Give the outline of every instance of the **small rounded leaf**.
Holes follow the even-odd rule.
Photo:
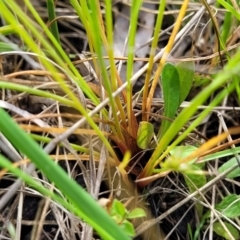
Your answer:
[[[228,240],[231,240],[232,238],[233,237],[235,239],[239,239],[240,235],[239,237],[239,233],[238,231],[234,226],[229,223],[224,222],[224,224],[229,231],[231,233],[232,237],[230,236],[229,235],[227,231],[225,230],[220,222],[215,222],[213,225],[213,231],[219,235],[220,236]]]
[[[145,211],[141,208],[136,208],[132,210],[127,216],[128,219],[133,219],[143,217],[147,216],[146,215]]]
[[[135,234],[135,230],[134,227],[132,223],[126,220],[124,220],[120,226],[124,231],[127,235],[132,236],[136,235]]]
[[[112,216],[117,215],[123,217],[127,212],[127,211],[124,205],[119,201],[115,199],[112,204],[111,209],[111,214]]]
[[[140,122],[137,135],[137,143],[138,147],[142,149],[146,149],[149,145],[150,142],[152,138],[154,133],[154,129],[153,124],[150,123],[145,121],[141,121],[143,122]]]
[[[220,211],[220,212],[226,216],[226,217],[231,218],[239,217],[240,215],[240,196],[235,194],[231,194],[222,199],[222,201],[218,204],[216,206],[216,210]]]

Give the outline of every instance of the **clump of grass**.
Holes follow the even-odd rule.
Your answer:
[[[49,76],[50,82],[59,84],[60,93],[35,87],[30,87],[8,81],[6,77],[0,83],[0,89],[38,96],[54,100],[58,110],[63,106],[74,112],[69,118],[81,118],[66,129],[60,127],[56,130],[48,125],[41,131],[51,133],[53,138],[27,134],[16,125],[2,109],[0,113],[1,117],[0,127],[1,131],[17,149],[34,163],[58,189],[64,196],[57,195],[36,181],[2,156],[0,161],[5,170],[13,173],[39,192],[52,199],[91,225],[104,239],[130,239],[125,232],[107,214],[98,204],[59,168],[45,152],[49,153],[57,146],[64,146],[77,160],[88,159],[91,176],[89,181],[89,173],[84,164],[80,163],[81,170],[87,183],[87,190],[96,200],[99,194],[100,184],[104,176],[104,168],[107,168],[109,186],[112,180],[111,166],[115,166],[119,171],[125,183],[129,185],[128,171],[136,175],[138,187],[142,188],[155,180],[172,172],[178,172],[184,175],[185,182],[192,196],[197,196],[200,202],[204,200],[204,195],[198,195],[199,191],[211,182],[207,175],[204,162],[225,156],[225,152],[221,150],[214,156],[211,151],[222,141],[239,132],[239,129],[229,130],[225,128],[225,133],[209,140],[201,146],[179,146],[201,123],[230,93],[235,92],[239,101],[238,63],[240,58],[240,53],[228,54],[226,42],[231,33],[228,29],[233,19],[226,12],[222,32],[221,32],[208,4],[204,1],[205,6],[213,24],[216,35],[216,54],[211,64],[223,63],[222,55],[225,51],[227,61],[223,69],[213,77],[213,81],[206,84],[196,83],[196,75],[193,57],[186,63],[174,64],[168,63],[168,58],[174,46],[198,19],[194,17],[187,22],[183,21],[187,12],[188,0],[184,1],[179,12],[166,47],[156,54],[159,34],[164,18],[166,1],[161,2],[157,10],[155,27],[148,62],[138,72],[134,74],[134,50],[139,13],[141,8],[142,1],[133,1],[130,10],[130,23],[128,33],[126,82],[122,81],[117,71],[114,52],[112,2],[108,0],[104,1],[104,9],[101,1],[70,1],[86,33],[96,84],[87,83],[75,66],[67,53],[62,47],[58,28],[54,2],[49,0],[47,6],[49,23],[45,23],[31,3],[25,0],[25,6],[31,15],[31,19],[14,1],[0,2],[1,13],[6,25],[0,28],[0,34],[4,35],[15,34],[22,42],[22,47],[11,44],[2,36],[1,55],[14,54],[21,54],[37,71]],[[161,125],[156,133],[153,132],[153,126],[150,120],[154,91],[159,81],[163,92],[164,109]],[[135,114],[133,91],[133,83],[146,71],[144,87],[137,97],[142,93],[142,110],[139,121]],[[236,231],[219,220],[213,228],[220,235],[237,236]],[[134,161],[140,153],[149,148],[154,149],[150,158],[136,165]],[[201,89],[186,107],[182,107],[194,84],[200,84]],[[70,144],[67,139],[73,132],[86,136],[82,144]],[[222,177],[237,167],[236,163],[219,170],[223,172]],[[202,205],[195,204],[199,215],[205,221],[209,216],[202,216],[203,212]],[[231,6],[218,1],[237,18],[237,14]],[[33,139],[46,143],[45,151],[38,147]],[[1,106],[15,112],[14,108],[2,101]],[[219,223],[224,225],[225,232],[220,234],[218,228]],[[206,9],[200,8],[196,16],[203,14]],[[154,65],[159,60],[158,66],[152,77]],[[212,95],[212,99],[208,106],[203,105]],[[228,154],[233,155],[239,153],[238,149]],[[99,143],[95,148],[94,135]],[[106,65],[106,56],[109,64],[109,72]],[[81,151],[80,158],[76,151]],[[137,229],[137,234],[143,231]],[[221,203],[219,209],[223,211]],[[120,150],[117,154],[116,147]],[[235,155],[234,160],[238,159]]]

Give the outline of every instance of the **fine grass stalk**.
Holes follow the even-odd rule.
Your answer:
[[[19,127],[4,110],[0,109],[0,114],[1,118],[0,125],[1,132],[9,139],[11,139],[12,144],[17,147],[17,149],[28,157],[58,188],[71,202],[67,204],[59,198],[56,200],[65,206],[68,207],[76,213],[91,225],[106,239],[129,239],[104,210],[74,181],[73,181],[61,167],[54,163],[46,153],[33,141],[29,135],[19,128]],[[26,181],[31,184],[43,193],[48,196],[54,197],[56,199],[54,195],[39,185],[36,185],[32,179],[14,167],[1,155],[0,163],[5,167]],[[74,206],[70,206],[72,202]]]

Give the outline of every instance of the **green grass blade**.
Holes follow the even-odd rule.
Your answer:
[[[130,78],[132,77],[133,71],[133,61],[134,55],[135,39],[137,28],[138,20],[138,16],[142,2],[141,0],[137,1],[134,1],[132,2],[130,19],[129,34],[128,49],[127,54],[127,74],[126,78],[128,83],[128,85],[127,89],[131,90],[130,85],[131,87]],[[130,99],[129,99],[130,101],[132,100]]]
[[[78,209],[73,206],[75,205],[73,205],[62,198],[58,195],[54,194],[53,192],[46,188],[38,182],[33,179],[35,178],[33,178],[18,168],[14,165],[7,159],[4,156],[0,155],[0,166],[7,169],[9,171],[19,178],[20,178],[26,183],[47,197],[51,197],[54,200],[59,203],[67,209],[77,214],[78,210]]]
[[[217,159],[217,158],[221,158],[229,156],[236,154],[239,154],[240,152],[240,147],[236,147],[236,148],[224,150],[225,151],[221,151],[211,154],[208,155],[203,157],[201,160],[201,162],[204,162]]]
[[[218,168],[218,172],[220,172],[221,173],[230,168],[235,164],[238,163],[238,159],[237,161],[236,157],[235,157],[231,158],[231,159],[227,161],[222,165]],[[234,170],[225,177],[232,179],[240,176],[240,168],[238,168]]]
[[[8,89],[17,91],[22,92],[27,92],[27,93],[43,97],[53,99],[63,104],[73,107],[75,106],[74,102],[70,100],[65,97],[62,97],[46,91],[37,89],[22,85],[9,82],[4,81],[0,81],[0,89]]]
[[[59,34],[58,27],[56,19],[56,15],[55,10],[54,1],[52,0],[47,0],[47,6],[49,22],[51,22],[50,29],[51,32],[57,41],[60,43],[60,39]]]
[[[50,158],[24,131],[20,129],[16,123],[12,120],[4,110],[0,109],[0,129],[3,134],[9,139],[11,139],[12,144],[20,151],[26,155],[41,170],[58,188],[75,206],[78,210],[80,218],[81,217],[98,231],[99,234],[105,239],[129,239],[120,229],[117,225],[99,205],[84,190],[74,181],[54,162]]]
[[[13,51],[14,50],[14,45],[12,44],[6,43],[4,42],[0,42],[0,50],[1,54],[3,52]],[[18,46],[16,45],[15,45],[16,48]]]
[[[88,23],[85,27],[89,35],[93,36],[92,37],[92,42],[94,50],[98,57],[97,62],[98,60],[99,69],[101,73],[101,79],[100,79],[103,83],[103,85],[108,94],[110,105],[112,108],[112,113],[115,124],[115,127],[119,137],[120,135],[121,137],[121,131],[120,122],[118,116],[118,110],[115,103],[116,103],[114,98],[112,97],[112,93],[115,89],[117,85],[115,83],[111,82],[112,81],[116,81],[115,77],[112,75],[112,71],[115,66],[113,61],[111,61],[111,77],[112,77],[111,81],[110,80],[108,74],[104,58],[103,45],[105,41],[104,39],[105,37],[102,29],[101,26],[100,18],[98,10],[98,6],[96,2],[94,1],[90,1],[89,4],[89,8],[87,8],[85,1],[81,1],[81,6],[85,9],[87,9],[83,12],[87,18],[88,14],[86,13],[92,12],[92,13],[88,18]],[[109,53],[110,60],[113,60],[113,53],[111,50]],[[78,4],[73,1],[71,2],[75,4],[74,6]],[[117,100],[120,97],[116,97]],[[113,33],[111,32],[112,33],[108,33],[108,35]],[[108,117],[110,116],[106,116],[104,117]],[[111,130],[115,131],[115,129]]]
[[[21,37],[29,48],[35,53],[42,57],[46,57],[41,49],[45,49],[48,53],[50,58],[57,64],[67,71],[67,74],[73,79],[74,79],[79,86],[83,91],[95,104],[100,103],[98,99],[84,80],[70,60],[66,53],[58,42],[49,30],[45,23],[42,20],[39,15],[29,1],[25,1],[26,5],[28,9],[32,14],[34,18],[42,29],[36,28],[36,24],[29,18],[13,0],[8,0],[10,1],[4,2],[0,1],[0,7],[2,15],[5,19],[13,28],[14,32],[21,33]],[[67,88],[61,78],[54,76],[54,80],[58,81],[62,89],[74,100],[76,105],[79,105],[78,101],[70,89]],[[50,71],[54,73],[57,70],[50,63],[42,58],[41,60],[43,65]],[[19,19],[22,24],[21,26],[12,13],[10,9],[14,9],[15,14]],[[39,49],[39,44],[36,43],[34,39],[37,39],[41,46]]]
[[[32,134],[29,134],[33,139],[39,142],[48,143],[52,141],[53,140],[49,137],[39,135],[31,133]],[[84,147],[74,144],[70,144],[71,147],[75,150],[81,152],[88,153],[89,155],[90,151],[89,148]],[[63,146],[64,145],[60,143],[59,146]]]
[[[236,10],[227,2],[223,0],[217,0],[218,4],[219,3],[227,10],[235,17],[240,21],[240,15],[237,10]]]
[[[110,0],[105,0],[105,28],[107,40],[106,49],[108,54],[110,67],[110,72],[111,84],[112,92],[108,92],[109,95],[111,95],[113,91],[117,91],[118,85],[116,75],[118,74],[116,69],[114,55],[113,31],[112,1]],[[120,114],[120,117],[124,126],[124,123],[126,126],[126,115],[122,105],[121,100],[119,96],[118,95],[115,99],[116,105]],[[116,130],[118,134],[119,138],[123,140],[124,138],[122,134],[121,129],[119,122],[120,121],[115,121],[116,125]],[[113,112],[114,117],[116,120],[116,114],[117,113]]]
[[[12,26],[10,25],[5,25],[7,26],[2,26],[0,29],[0,34],[3,35],[15,34],[16,32]]]
[[[222,40],[226,45],[227,39],[231,33],[231,27],[232,21],[233,17],[232,19],[232,14],[230,12],[226,12],[225,15],[223,24],[221,34],[221,35]]]
[[[157,46],[159,39],[159,34],[161,30],[164,14],[166,4],[166,0],[162,0],[160,5],[159,3],[159,6],[158,13],[156,21],[154,28],[153,40],[152,41],[149,59],[149,67],[148,67],[145,79],[144,87],[143,92],[143,99],[144,99],[142,108],[143,114],[143,120],[147,120],[147,113],[145,113],[146,109],[148,93],[149,84],[152,73],[152,70],[154,62],[154,58],[157,47]]]
[[[97,133],[99,137],[103,142],[109,150],[110,153],[117,158],[111,146],[103,134],[98,127],[94,122],[91,117],[88,116],[86,110],[75,95],[71,90],[66,84],[64,80],[57,73],[55,66],[53,66],[45,56],[45,55],[39,46],[29,34],[25,29],[28,29],[34,37],[40,41],[42,46],[48,51],[51,57],[55,62],[57,64],[66,70],[67,74],[73,79],[74,79],[79,86],[94,103],[98,106],[99,100],[97,97],[92,91],[77,70],[73,65],[68,57],[42,20],[38,14],[29,1],[25,1],[28,8],[42,28],[47,36],[58,51],[55,50],[50,43],[46,40],[46,36],[42,34],[34,25],[32,20],[28,18],[25,14],[14,1],[10,0],[6,2],[0,1],[0,9],[2,9],[2,14],[6,21],[10,23],[16,32],[21,33],[21,37],[25,42],[28,47],[40,58],[41,58],[41,62],[47,70],[49,70],[52,74],[52,78],[57,81],[63,90],[75,104],[75,108],[83,115],[86,117],[89,124]],[[15,13],[21,21],[25,28],[22,27],[16,20],[16,19],[9,9],[9,7],[14,9]],[[68,67],[65,66],[67,62]]]
[[[138,16],[142,2],[143,1],[140,0],[136,1],[132,1],[131,12],[130,17],[129,36],[127,54],[127,68],[126,79],[127,83],[128,83],[126,88],[127,94],[127,112],[129,123],[129,128],[131,129],[133,128],[131,118],[132,120],[132,85],[130,81],[131,78],[133,73],[133,63],[134,53],[135,43],[135,39],[137,28],[138,21]]]

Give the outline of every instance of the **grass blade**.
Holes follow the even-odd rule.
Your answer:
[[[59,34],[58,27],[56,19],[56,15],[55,10],[54,1],[52,0],[47,0],[47,5],[48,15],[49,21],[51,25],[50,26],[50,30],[53,35],[58,42],[60,43],[60,39]]]
[[[88,194],[74,181],[57,165],[52,160],[24,131],[20,129],[16,123],[12,120],[4,110],[0,109],[0,117],[1,115],[0,128],[1,132],[10,140],[17,149],[23,153],[36,164],[36,165],[59,189],[75,206],[78,210],[79,216],[96,229],[101,236],[106,239],[129,239],[124,233],[103,209],[97,204],[93,198]]]

